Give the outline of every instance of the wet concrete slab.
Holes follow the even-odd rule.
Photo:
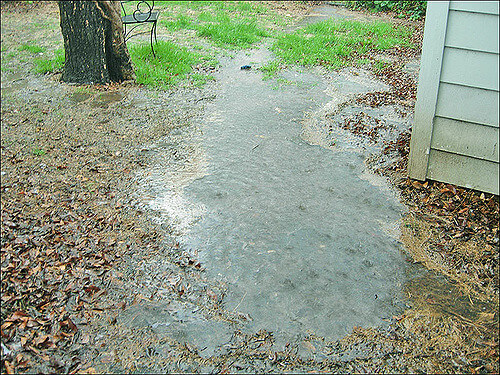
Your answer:
[[[364,163],[368,150],[362,147],[337,146],[333,150],[307,136],[323,130],[309,126],[327,121],[326,114],[339,113],[356,96],[367,92],[388,90],[387,86],[364,71],[346,70],[334,73],[288,71],[281,77],[293,83],[277,89],[272,81],[263,81],[259,70],[240,70],[249,60],[256,66],[263,65],[272,55],[264,48],[241,54],[224,62],[219,74],[220,84],[215,100],[207,105],[200,121],[201,135],[195,140],[198,155],[173,171],[152,171],[147,184],[155,186],[148,200],[150,207],[161,214],[159,221],[169,222],[180,241],[204,266],[207,277],[228,284],[228,292],[224,300],[224,309],[250,317],[243,329],[253,332],[263,329],[273,332],[284,341],[308,331],[334,340],[344,336],[355,326],[383,326],[386,318],[401,312],[406,307],[402,290],[407,264],[397,240],[397,223],[404,209],[385,182],[370,178]],[[381,110],[377,115],[391,114],[395,123],[399,121],[394,111]]]
[[[185,190],[188,199],[203,205],[206,211],[183,239],[186,245],[200,254],[200,259],[211,276],[225,280],[231,286],[226,301],[227,307],[250,315],[254,320],[248,325],[251,330],[264,329],[285,334],[296,334],[309,330],[319,335],[335,339],[344,335],[357,325],[366,326],[382,324],[382,319],[402,309],[401,285],[404,280],[405,261],[399,250],[397,242],[383,231],[382,226],[398,221],[402,208],[389,192],[360,177],[364,170],[362,154],[345,151],[335,152],[310,144],[301,138],[302,124],[297,119],[326,105],[337,97],[379,89],[384,85],[357,75],[338,74],[330,81],[304,73],[301,78],[307,81],[318,80],[315,88],[302,89],[296,85],[284,91],[273,90],[270,84],[262,81],[260,74],[237,71],[241,61],[236,58],[221,71],[221,91],[213,105],[208,107],[203,129],[208,165],[207,175],[191,183]],[[250,60],[265,63],[266,54],[262,51],[255,51]]]
[[[232,328],[224,322],[206,319],[199,311],[197,306],[186,303],[181,303],[177,301],[171,301],[168,303],[157,303],[139,304],[128,307],[124,312],[120,314],[116,324],[125,326],[133,329],[137,328],[141,329],[148,326],[155,335],[162,337],[166,335],[177,342],[183,344],[187,344],[199,353],[203,357],[208,357],[224,353],[224,345],[230,341],[232,336]]]
[[[258,49],[237,53],[234,57],[223,59],[217,78],[218,83],[201,116],[195,120],[199,130],[173,133],[146,148],[160,163],[144,173],[140,183],[144,188],[136,192],[148,208],[158,213],[154,220],[160,225],[167,226],[179,242],[205,268],[203,277],[228,286],[221,306],[227,311],[247,317],[232,328],[252,333],[262,330],[273,332],[278,350],[285,344],[310,333],[332,340],[341,338],[357,326],[385,326],[390,317],[400,314],[407,306],[403,287],[408,279],[408,263],[400,248],[398,223],[405,209],[383,178],[373,175],[364,164],[367,157],[382,146],[384,142],[371,142],[355,136],[339,126],[345,117],[358,115],[362,112],[385,125],[380,138],[388,140],[410,126],[411,119],[400,115],[395,105],[371,109],[356,104],[355,99],[365,93],[389,91],[390,87],[368,72],[357,68],[348,68],[334,72],[317,69],[286,69],[277,80],[263,80],[259,69],[273,57],[265,45]],[[189,340],[210,342],[207,352],[216,353],[223,345],[227,336],[198,339],[208,333],[198,330],[199,319],[180,323],[190,333]],[[169,317],[148,313],[165,335],[176,334]],[[306,21],[316,22],[335,14],[344,19],[341,8],[328,6]],[[250,64],[253,69],[240,69]]]

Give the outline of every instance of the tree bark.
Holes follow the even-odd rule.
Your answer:
[[[111,81],[118,81],[136,79],[130,57],[124,38],[123,27],[120,14],[120,5],[118,1],[68,1],[62,0],[58,2],[60,11],[60,23],[64,41],[65,53],[65,63],[62,80],[66,82],[81,83],[107,83]]]

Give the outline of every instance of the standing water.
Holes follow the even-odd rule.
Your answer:
[[[387,229],[399,221],[402,207],[387,188],[370,182],[363,162],[366,156],[362,152],[344,149],[330,150],[305,140],[315,139],[305,127],[323,109],[356,93],[379,89],[382,84],[373,81],[347,80],[339,73],[333,73],[329,79],[310,73],[288,73],[289,84],[277,89],[273,81],[263,81],[260,71],[239,69],[244,64],[263,65],[270,57],[269,53],[264,48],[249,53],[241,53],[224,64],[219,74],[220,85],[215,100],[206,107],[202,125],[201,148],[204,171],[189,179],[177,178],[178,186],[173,182],[150,201],[151,207],[176,220],[180,243],[195,253],[206,269],[207,277],[228,283],[228,292],[224,300],[226,309],[251,316],[247,329],[254,331],[265,329],[285,336],[311,332],[332,339],[340,338],[356,326],[376,326],[403,309],[401,286],[405,280],[405,260],[393,235]]]

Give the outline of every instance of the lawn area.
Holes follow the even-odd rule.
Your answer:
[[[266,42],[276,58],[261,68],[265,78],[272,76],[285,67],[294,65],[307,66],[323,66],[329,69],[338,69],[355,62],[369,62],[365,55],[369,52],[395,48],[415,48],[411,41],[412,28],[401,26],[395,26],[386,22],[364,22],[353,20],[330,20],[296,28],[293,32],[285,31],[285,27],[289,30],[292,23],[289,17],[259,2],[179,1],[158,1],[154,6],[161,12],[158,28],[159,41],[155,48],[157,57],[153,57],[149,45],[146,41],[147,29],[142,37],[132,38],[128,43],[130,54],[136,70],[137,82],[155,88],[166,89],[172,85],[185,84],[199,86],[214,79],[210,72],[217,68],[218,63],[217,56],[231,56],[232,51],[253,48],[262,43]],[[21,45],[19,52],[28,53],[33,59],[35,73],[51,73],[62,70],[64,62],[64,49],[51,50],[33,43]],[[126,4],[126,12],[132,12],[134,8],[132,2]],[[379,69],[382,63],[375,61],[374,67]]]
[[[272,47],[273,52],[289,64],[298,64],[306,66],[317,65],[324,65],[334,69],[347,65],[353,57],[362,55],[371,50],[382,50],[392,48],[396,46],[403,47],[412,47],[408,38],[412,31],[405,27],[395,27],[388,23],[379,22],[365,23],[359,21],[343,20],[328,20],[320,23],[313,24],[289,34],[282,34],[277,37]]]

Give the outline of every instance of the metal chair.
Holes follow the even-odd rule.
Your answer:
[[[125,8],[124,3],[130,2],[130,0],[126,1],[120,1],[123,12],[122,20],[124,27],[125,37],[125,41],[126,41],[133,36],[139,34],[132,34],[131,32],[142,24],[145,23],[151,23],[152,25],[150,33],[151,49],[152,49],[153,57],[156,57],[153,46],[153,34],[155,43],[157,42],[156,38],[156,34],[157,22],[159,15],[159,11],[153,10],[154,6],[154,1],[138,1],[136,8],[132,14],[127,14]],[[134,25],[128,31],[127,30],[127,25]]]

